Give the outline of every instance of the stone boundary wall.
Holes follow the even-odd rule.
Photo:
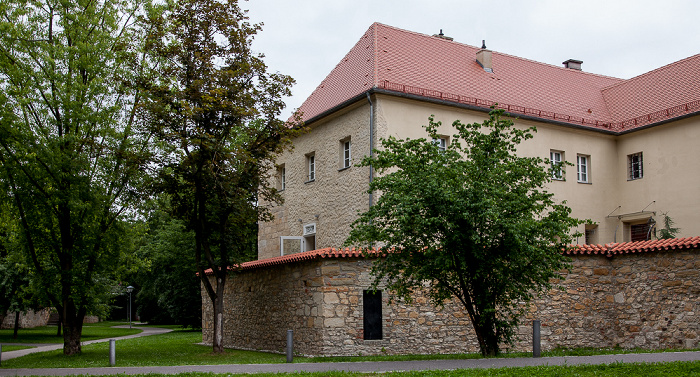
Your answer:
[[[48,322],[50,313],[50,307],[36,311],[30,310],[26,312],[21,312],[19,320],[20,328],[30,328],[42,326],[46,326]],[[0,325],[0,329],[9,329],[14,328],[15,320],[15,312],[7,312]]]
[[[295,352],[304,355],[422,354],[478,352],[478,345],[468,317],[460,306],[450,303],[441,308],[434,308],[422,293],[417,293],[412,304],[395,301],[390,304],[388,293],[383,291],[383,340],[363,340],[362,290],[369,289],[372,278],[368,272],[373,260],[361,258],[328,258],[244,271],[231,276],[227,283],[225,308],[224,347],[284,352],[287,328],[294,330]],[[531,321],[538,318],[542,324],[542,349],[588,347],[694,348],[700,346],[700,250],[691,250],[639,253],[613,256],[587,255],[574,256],[572,272],[563,274],[556,287],[535,301],[523,321],[514,350],[531,351]],[[212,329],[212,308],[204,299],[203,310],[203,342],[211,345]]]

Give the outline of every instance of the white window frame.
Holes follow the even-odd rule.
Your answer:
[[[433,142],[438,148],[440,152],[442,152],[446,151],[447,145],[447,137],[445,137],[441,136],[437,138],[433,138]]]
[[[304,252],[306,248],[305,242],[305,237],[301,236],[281,236],[280,239],[280,256],[288,255],[290,254],[285,254],[284,249],[284,241],[287,240],[297,240],[301,243],[300,244],[299,252]]]
[[[348,139],[344,141],[343,142],[343,168],[349,168],[351,165],[351,141],[352,140]]]
[[[281,190],[285,190],[286,188],[286,166],[283,165],[281,168]]]
[[[306,155],[307,163],[307,171],[308,175],[307,178],[308,178],[307,182],[310,182],[315,181],[316,176],[315,169],[316,171],[315,153],[311,153],[311,154]]]
[[[643,152],[638,152],[628,155],[628,180],[635,180],[643,178]],[[634,160],[637,158],[637,161]]]
[[[552,172],[552,179],[557,180],[564,180],[564,173],[563,169],[564,153],[563,151],[554,150],[550,150],[550,160]]]
[[[577,155],[577,179],[579,183],[590,183],[590,157],[587,155]]]

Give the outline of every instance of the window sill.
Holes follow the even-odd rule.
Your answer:
[[[303,183],[307,184],[315,182],[315,179],[311,179],[313,180],[309,180]]]
[[[586,181],[578,181],[577,183],[581,184],[585,184],[590,185],[592,184],[592,182]]]
[[[351,168],[351,166],[349,166],[347,167],[339,168],[338,171],[339,172],[347,170]]]
[[[628,178],[627,181],[635,181],[643,179],[643,177],[639,177],[641,178]]]
[[[552,182],[553,181],[565,182],[567,180],[563,178],[552,178]]]

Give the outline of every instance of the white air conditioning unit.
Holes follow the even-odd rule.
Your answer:
[[[303,226],[303,234],[304,236],[316,234],[316,223],[310,223],[312,224],[307,224]]]

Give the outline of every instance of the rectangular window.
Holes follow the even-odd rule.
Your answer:
[[[447,137],[438,137],[440,138],[435,138],[433,139],[433,143],[437,145],[439,150],[443,153],[446,149],[447,145]]]
[[[649,223],[642,223],[640,224],[631,224],[630,229],[630,241],[634,242],[637,241],[645,241],[650,239],[650,231],[651,229]]]
[[[363,293],[363,326],[364,340],[380,340],[383,338],[382,327],[382,309],[381,290],[372,291],[366,289]]]
[[[562,162],[564,161],[564,152],[560,151],[550,150],[550,161],[551,165],[552,179],[559,180],[563,180],[563,166]]]
[[[308,171],[308,178],[307,182],[315,181],[315,155],[316,154],[313,153],[306,155]]]
[[[279,165],[277,169],[277,188],[280,192],[281,191],[285,190],[286,186],[286,170],[285,165]]]
[[[579,155],[577,157],[577,178],[578,182],[583,183],[589,183],[589,156]]]
[[[340,169],[345,169],[351,167],[351,141],[349,137],[340,141]]]
[[[632,180],[639,179],[643,178],[643,160],[642,151],[634,154],[628,155],[628,180]]]
[[[597,225],[593,224],[586,224],[585,227],[585,244],[589,244],[588,245],[597,243],[597,239],[596,235]]]

